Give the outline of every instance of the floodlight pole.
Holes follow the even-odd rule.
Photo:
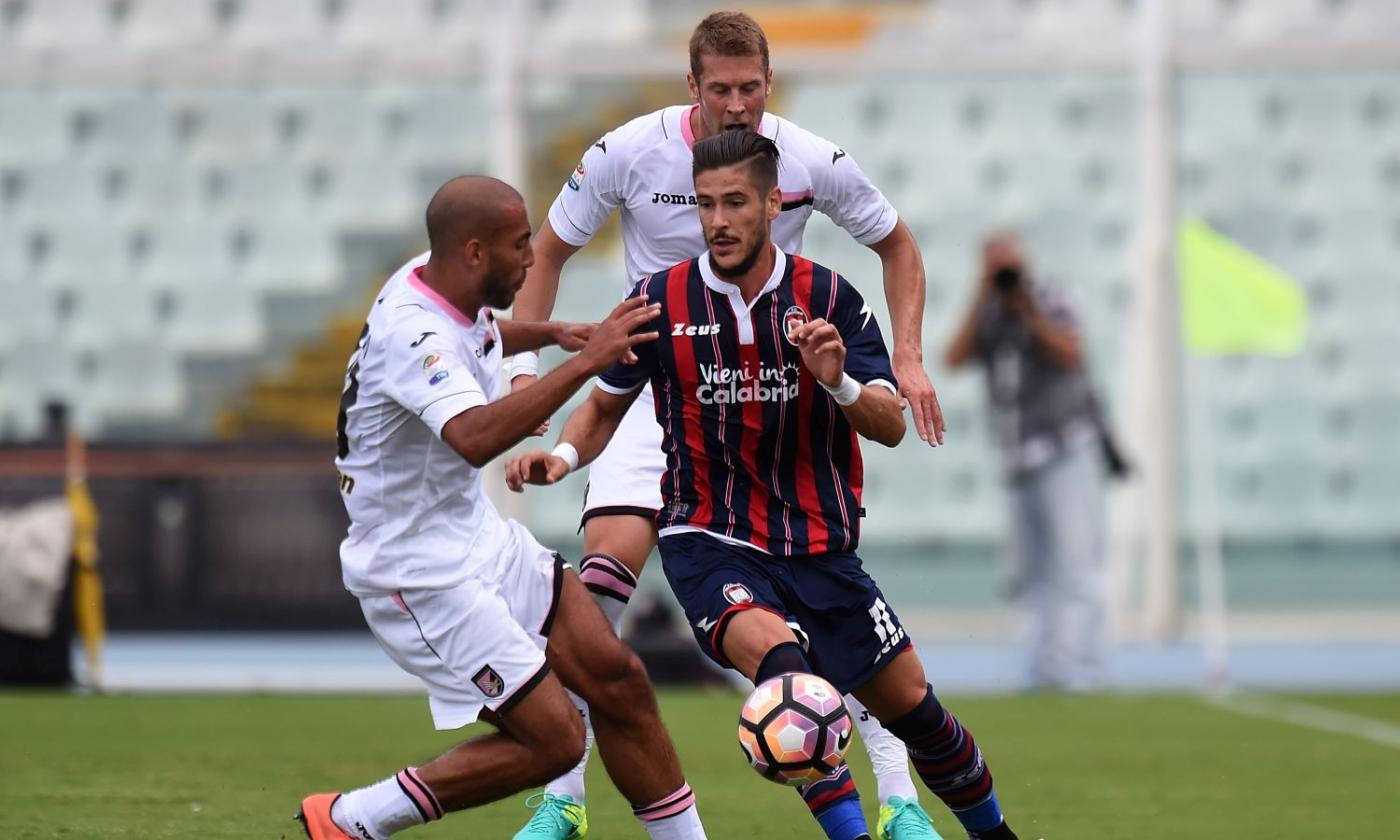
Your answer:
[[[486,90],[488,151],[487,162],[489,174],[511,185],[528,199],[529,193],[525,123],[527,115],[523,81],[525,62],[524,38],[531,2],[519,1],[496,4],[495,12],[485,18],[488,29],[483,51],[481,71]],[[485,487],[488,497],[504,517],[527,521],[528,507],[522,495],[508,492],[502,469],[485,470]]]
[[[1172,248],[1175,204],[1172,87],[1171,3],[1167,0],[1146,0],[1143,5],[1135,69],[1139,176],[1135,261],[1137,291],[1129,340],[1142,342],[1132,354],[1138,364],[1128,366],[1128,433],[1138,435],[1138,453],[1144,482],[1139,521],[1143,542],[1142,608],[1140,629],[1148,640],[1161,642],[1175,637],[1181,628],[1178,589],[1178,483],[1177,436],[1181,417],[1177,362],[1179,348]]]

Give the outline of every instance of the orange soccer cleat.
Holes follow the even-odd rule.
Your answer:
[[[340,797],[340,793],[320,793],[307,796],[303,801],[295,819],[301,822],[306,834],[310,840],[356,840],[352,836],[344,832],[332,819],[331,812],[333,804]]]

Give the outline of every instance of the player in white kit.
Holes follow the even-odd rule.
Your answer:
[[[427,208],[430,251],[397,270],[378,295],[349,365],[338,423],[339,486],[352,524],[340,550],[345,585],[360,601],[367,623],[386,653],[425,684],[435,727],[452,730],[484,718],[499,731],[458,744],[438,758],[349,793],[308,795],[297,815],[311,840],[384,840],[402,830],[539,785],[577,763],[585,749],[584,726],[564,687],[587,699],[609,774],[653,839],[695,840],[705,835],[641,662],[609,632],[607,621],[563,558],[540,545],[520,523],[502,518],[483,492],[480,471],[563,405],[584,383],[657,333],[629,335],[658,312],[641,301],[619,307],[598,326],[496,321],[490,309],[509,307],[533,259],[530,224],[517,191],[494,178],[461,177],[444,184]],[[503,354],[553,344],[580,351],[526,393],[502,396],[499,373]]]
[[[696,206],[692,170],[694,142],[726,129],[756,130],[773,140],[781,150],[779,182],[784,204],[771,232],[776,245],[787,253],[800,253],[805,224],[815,209],[822,212],[881,257],[894,334],[892,361],[902,394],[913,410],[915,430],[932,446],[942,442],[943,422],[935,394],[922,365],[922,327],[925,277],[917,242],[886,199],[842,148],[764,110],[772,79],[765,36],[756,22],[744,13],[719,12],[699,23],[690,41],[690,105],[669,107],[633,120],[608,133],[588,149],[556,199],[535,238],[537,260],[515,305],[517,318],[547,318],[553,310],[562,264],[584,246],[616,209],[621,214],[626,279],[621,292],[625,296],[646,276],[706,252]],[[657,538],[654,517],[661,504],[660,483],[666,461],[649,391],[633,404],[607,449],[591,464],[584,505],[585,554],[579,573],[617,630],[623,610]],[[854,699],[848,697],[876,771],[882,804],[878,835],[893,840],[935,836],[918,803],[904,744],[884,730]],[[572,840],[583,835],[574,826],[584,820],[582,762],[572,773],[551,783],[533,820],[516,836],[518,840]],[[539,359],[535,354],[518,354],[511,365],[512,390],[532,387]]]

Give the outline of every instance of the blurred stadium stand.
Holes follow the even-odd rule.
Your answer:
[[[486,4],[480,0],[0,0],[0,301],[0,439],[21,442],[37,434],[44,399],[70,400],[79,426],[94,440],[195,441],[254,434],[329,440],[342,371],[369,290],[422,243],[419,216],[431,189],[447,175],[487,167],[489,96],[478,65]],[[1174,24],[1181,64],[1175,77],[1176,209],[1202,218],[1306,284],[1312,332],[1301,357],[1208,361],[1220,504],[1232,579],[1265,606],[1306,599],[1323,588],[1341,604],[1394,606],[1400,599],[1400,279],[1400,7],[1389,0],[1179,0]],[[929,275],[926,346],[954,444],[940,450],[866,448],[868,529],[900,581],[937,604],[993,603],[995,545],[1003,531],[1001,493],[976,378],[951,378],[935,365],[968,291],[978,237],[995,224],[1021,227],[1040,268],[1066,283],[1081,301],[1097,376],[1113,404],[1121,378],[1136,193],[1136,96],[1127,58],[1139,5],[1131,0],[945,0],[929,3],[825,3],[818,18],[792,4],[748,3],[776,36],[776,112],[841,143],[887,193],[920,239]],[[169,494],[189,502],[190,574],[239,603],[215,622],[278,623],[262,577],[320,565],[307,604],[329,604],[341,511],[320,465],[294,481],[241,486],[240,479],[100,479],[110,557],[133,558],[111,583],[114,625],[149,626],[147,592],[185,591],[149,569],[152,517],[170,516]],[[582,147],[629,116],[683,98],[681,44],[697,13],[692,4],[666,0],[595,3],[553,0],[533,32],[527,114],[532,213],[537,220]],[[595,246],[568,266],[557,311],[561,317],[598,318],[621,287],[620,255]],[[805,251],[874,290],[879,262],[822,218],[809,227]],[[571,541],[578,497],[563,491],[532,496],[528,513],[549,540]],[[259,543],[220,556],[222,534],[252,539],[231,512],[278,517]],[[855,59],[829,60],[809,48],[854,37]],[[958,559],[934,581],[922,573],[930,555]],[[359,623],[341,602],[306,614]],[[1305,570],[1292,589],[1270,582],[1283,567]],[[666,32],[664,56],[642,42]],[[23,494],[11,476],[0,501]],[[615,69],[635,57],[636,74]]]

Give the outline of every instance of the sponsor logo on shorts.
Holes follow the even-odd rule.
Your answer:
[[[504,681],[496,671],[488,664],[479,670],[472,678],[473,683],[479,688],[486,697],[491,698],[499,697],[503,694],[505,686]]]
[[[809,319],[807,314],[800,306],[794,305],[788,308],[784,314],[782,321],[784,333],[789,343],[796,344],[792,336],[792,331],[799,326],[808,322]]]
[[[722,592],[726,600],[735,605],[751,603],[754,600],[752,594],[745,585],[738,583],[731,583],[723,585]]]

